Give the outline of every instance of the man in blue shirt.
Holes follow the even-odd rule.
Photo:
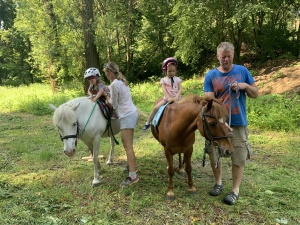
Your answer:
[[[253,98],[258,98],[258,89],[253,78],[248,69],[240,65],[233,64],[234,52],[234,46],[228,42],[221,42],[217,48],[217,58],[220,64],[219,67],[211,70],[206,74],[204,82],[204,88],[205,96],[220,99],[228,110],[229,112],[229,120],[227,121],[232,130],[233,134],[231,141],[234,147],[234,151],[231,157],[232,163],[232,176],[233,182],[232,191],[224,198],[224,202],[231,205],[235,204],[239,197],[239,188],[241,183],[245,165],[247,161],[250,157],[251,151],[250,145],[248,141],[248,136],[246,108],[246,96]],[[216,164],[217,160],[213,154],[211,154],[213,146],[212,145],[208,147],[208,153],[210,156],[210,162],[213,172],[215,180],[214,188],[208,193],[213,196],[218,196],[224,188],[222,184],[222,171],[221,162],[220,160],[216,169]]]

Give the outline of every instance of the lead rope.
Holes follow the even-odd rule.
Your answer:
[[[119,146],[119,143],[115,137],[112,130],[111,121],[111,114],[108,119],[108,125],[113,138],[117,146],[118,144]]]
[[[83,129],[79,134],[80,137],[84,132],[87,125],[92,115],[97,104],[97,101],[96,101],[91,112],[87,121],[85,124],[84,128]],[[110,129],[111,133],[116,144],[119,145],[119,143],[116,139],[113,133],[111,125],[111,119],[110,114],[108,120],[108,125]]]
[[[229,96],[230,100],[229,111],[229,121],[228,121],[229,123],[228,124],[230,128],[231,124],[231,115],[232,113],[231,114],[232,109],[231,111],[232,104],[231,95],[232,91],[231,88],[233,84],[236,84],[236,98],[238,99],[240,95],[238,83],[236,80],[235,82],[234,82],[230,84],[229,85]]]
[[[87,125],[90,119],[92,114],[93,114],[95,107],[97,103],[96,101],[91,112],[87,121],[84,126],[83,130],[81,131],[79,135],[81,136],[84,132]]]

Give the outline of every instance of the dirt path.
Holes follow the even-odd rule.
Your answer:
[[[296,93],[300,96],[300,60],[296,61],[291,61],[284,59],[282,60],[272,61],[261,69],[260,69],[258,74],[255,78],[258,86],[260,95],[269,94],[276,94],[274,93],[283,94],[291,94]]]

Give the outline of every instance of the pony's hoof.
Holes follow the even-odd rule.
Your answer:
[[[178,172],[180,176],[185,178],[186,176],[187,178],[187,173],[183,170],[179,170],[179,172]]]
[[[196,194],[197,192],[195,188],[194,187],[189,189],[188,188],[188,193],[191,194]]]
[[[112,161],[108,161],[107,160],[106,165],[112,165],[114,163]]]
[[[94,188],[100,186],[101,183],[99,182],[97,183],[93,183],[92,186]]]
[[[174,195],[167,195],[167,199],[170,201],[174,201]]]

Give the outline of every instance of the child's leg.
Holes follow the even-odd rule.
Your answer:
[[[161,106],[167,103],[166,102],[165,100],[161,100],[161,101],[157,103],[151,112],[146,123],[146,125],[150,124],[150,123],[154,117],[160,107]]]

